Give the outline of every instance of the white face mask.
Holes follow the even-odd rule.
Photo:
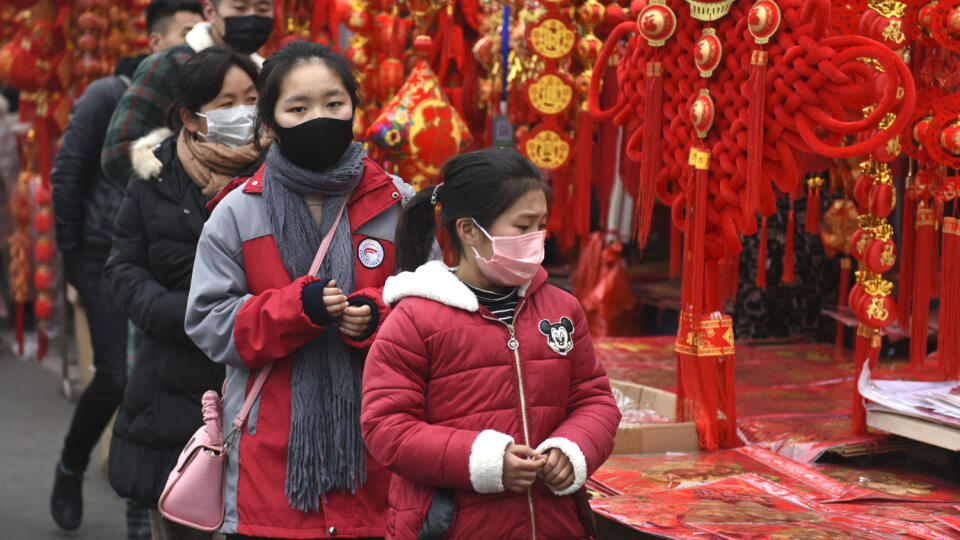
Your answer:
[[[207,118],[207,134],[200,134],[206,142],[215,143],[234,148],[249,144],[253,140],[256,111],[256,105],[240,105],[229,108],[212,110],[205,114],[201,113],[195,113],[200,117]]]

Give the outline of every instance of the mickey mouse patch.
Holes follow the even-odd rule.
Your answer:
[[[573,342],[574,326],[570,318],[563,316],[558,323],[552,323],[546,319],[540,321],[539,326],[540,333],[547,337],[547,342],[551,349],[557,353],[564,356],[573,349]]]

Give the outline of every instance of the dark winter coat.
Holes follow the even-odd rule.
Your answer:
[[[203,393],[209,389],[220,390],[225,368],[213,362],[193,344],[184,331],[184,320],[197,243],[209,213],[205,206],[207,199],[189,178],[176,155],[176,137],[163,138],[170,131],[162,130],[142,139],[133,148],[134,177],[129,183],[116,223],[113,247],[104,271],[118,301],[134,324],[146,334],[136,353],[136,361],[115,424],[110,453],[109,479],[117,493],[151,507],[155,506],[180,451],[194,431],[202,424],[200,400]]]
[[[51,171],[57,246],[68,259],[78,255],[103,264],[110,251],[114,220],[124,193],[124,183],[110,180],[103,171],[99,157],[111,117],[130,81],[129,76],[143,57],[123,59],[114,75],[97,80],[90,84],[74,105]]]

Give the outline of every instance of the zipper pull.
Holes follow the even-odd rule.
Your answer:
[[[515,328],[512,324],[507,326],[510,334],[510,338],[507,343],[508,347],[511,351],[515,351],[519,348],[519,343],[515,336]]]

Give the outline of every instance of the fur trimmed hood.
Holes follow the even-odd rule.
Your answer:
[[[421,297],[470,312],[478,312],[479,304],[475,294],[453,273],[455,269],[448,267],[440,260],[432,260],[422,265],[413,272],[403,272],[387,279],[383,291],[383,301],[391,307],[405,297]],[[546,272],[542,267],[533,279],[519,288],[519,295],[524,298],[532,289],[536,289],[546,281]]]
[[[131,160],[131,164],[134,174],[138,179],[147,181],[156,179],[162,170],[163,166],[162,162],[155,156],[155,149],[165,140],[174,135],[174,132],[167,128],[158,128],[138,140],[132,145],[130,153]]]

